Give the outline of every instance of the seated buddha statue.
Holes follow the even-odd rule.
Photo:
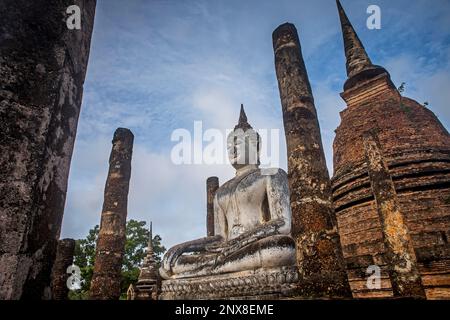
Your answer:
[[[176,245],[168,250],[163,259],[160,270],[160,274],[163,279],[176,279],[206,276],[248,270],[295,265],[295,244],[290,235],[291,227],[291,216],[287,175],[282,169],[259,169],[259,162],[260,136],[249,126],[242,104],[239,121],[227,139],[227,147],[229,159],[232,165],[236,170],[236,175],[217,189],[214,199],[214,211],[215,235],[206,237]]]

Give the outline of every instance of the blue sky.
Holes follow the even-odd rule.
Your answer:
[[[82,238],[90,228],[99,223],[112,136],[117,127],[129,127],[135,135],[128,213],[128,218],[153,221],[154,232],[160,234],[166,247],[205,235],[206,197],[205,178],[214,175],[218,176],[221,184],[233,177],[234,172],[229,165],[173,165],[169,154],[175,143],[169,139],[174,129],[183,128],[193,131],[194,121],[202,121],[204,129],[213,128],[222,129],[233,128],[237,121],[240,103],[244,103],[249,121],[254,128],[283,129],[280,101],[275,73],[271,34],[276,27],[285,22],[293,22],[297,27],[318,113],[328,165],[332,174],[332,144],[335,129],[340,122],[339,113],[346,106],[339,95],[346,77],[342,38],[335,0],[239,0],[192,0],[188,1],[98,0],[91,52],[77,137],[72,162],[62,233],[62,237]],[[422,103],[426,101],[447,129],[450,124],[450,2],[446,0],[389,1],[341,0],[345,9],[374,63],[384,66],[390,73],[395,84],[406,83],[405,95]],[[376,3],[381,9],[381,30],[370,30],[366,27],[367,7]],[[280,166],[286,170],[285,141],[280,137]]]

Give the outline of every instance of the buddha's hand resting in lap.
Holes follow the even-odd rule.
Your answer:
[[[162,264],[164,269],[169,271],[168,273],[169,275],[172,269],[176,262],[181,255],[185,253],[198,252],[202,252],[207,251],[207,247],[210,245],[215,245],[219,243],[223,243],[223,238],[218,235],[215,236],[202,238],[183,243],[175,246],[168,250],[168,252],[166,253]]]
[[[222,240],[223,241],[219,241],[206,245],[205,248],[206,251],[212,253],[219,253],[223,250],[226,245],[226,242]]]
[[[257,226],[253,229],[238,236],[226,242],[227,247],[239,245],[244,246],[252,242],[263,238],[272,235],[277,234],[278,229],[286,223],[283,219],[277,219],[262,224]]]
[[[267,237],[273,235],[278,234],[277,230],[286,223],[283,219],[277,219],[260,225],[256,227],[252,230],[244,233],[235,238],[225,242],[221,243],[221,248],[217,247],[217,252],[220,252],[216,260],[216,265],[220,264],[227,256],[237,251],[247,245],[251,243]]]

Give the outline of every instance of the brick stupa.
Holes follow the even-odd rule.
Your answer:
[[[156,260],[153,246],[152,223],[151,221],[150,225],[148,246],[147,249],[147,254],[140,269],[140,274],[137,281],[136,285],[131,284],[127,292],[127,300],[156,300],[158,291],[158,280],[159,276],[158,271],[158,265]]]
[[[403,97],[391,81],[388,71],[382,67],[373,64],[339,2],[338,7],[343,34],[348,78],[344,85],[344,91],[340,94],[348,106],[341,113],[341,123],[337,129],[334,144],[334,175],[332,181],[334,202],[340,233],[344,256],[348,267],[349,280],[355,297],[385,297],[394,295],[389,275],[383,231],[369,178],[364,154],[363,135],[368,132],[376,132],[397,193],[399,208],[404,217],[414,249],[420,274],[427,298],[450,298],[450,246],[448,242],[450,235],[450,137],[447,131],[432,112],[424,106],[409,98]],[[381,265],[382,277],[380,290],[370,290],[366,288],[366,270],[369,265]]]

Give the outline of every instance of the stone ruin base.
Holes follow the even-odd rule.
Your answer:
[[[270,268],[262,268],[258,269],[218,275],[179,279],[167,280],[162,281],[161,292],[159,299],[164,300],[184,300],[223,299],[278,299],[291,296],[295,290],[299,277],[298,269],[294,266]]]

